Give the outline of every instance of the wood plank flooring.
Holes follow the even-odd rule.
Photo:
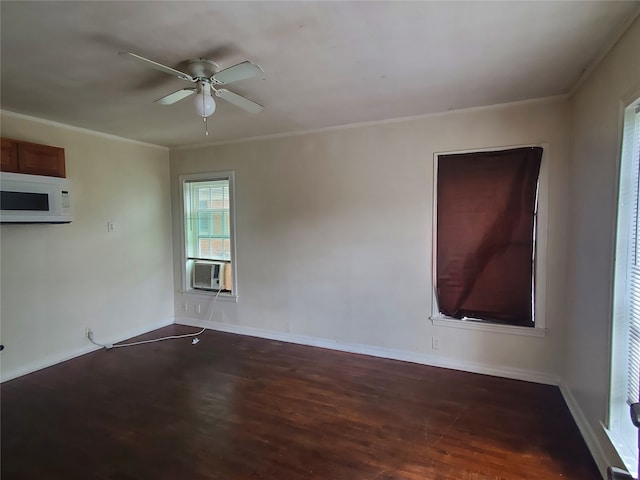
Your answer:
[[[164,479],[269,480],[423,480],[493,480],[532,479],[596,480],[600,476],[557,388],[542,385],[229,334],[206,331],[195,346],[188,338],[97,352],[1,384],[1,479],[57,479],[154,480]],[[197,330],[173,325],[138,338],[143,339]]]

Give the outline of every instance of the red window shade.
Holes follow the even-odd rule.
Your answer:
[[[439,156],[437,178],[437,224],[436,287],[439,312],[454,318],[468,317],[516,325],[533,326],[533,284],[534,230],[538,178],[542,154],[540,146],[498,151],[445,155]]]

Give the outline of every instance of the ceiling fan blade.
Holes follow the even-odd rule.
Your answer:
[[[220,71],[216,73],[211,77],[211,81],[218,85],[226,84],[240,80],[257,76],[264,73],[261,67],[249,61],[248,60]]]
[[[148,59],[133,53],[127,52],[118,52],[122,56],[128,56],[140,63],[147,66],[190,82],[196,82],[197,80],[185,73],[164,65]]]
[[[242,96],[225,89],[217,89],[215,93],[217,97],[221,98],[242,109],[250,113],[261,113],[265,107]]]
[[[164,105],[170,105],[179,101],[195,93],[196,88],[185,88],[187,89],[182,89],[165,96],[155,101],[157,103]]]

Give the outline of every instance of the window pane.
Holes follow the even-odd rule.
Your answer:
[[[230,260],[230,220],[229,209],[230,205],[228,180],[217,180],[213,181],[194,181],[185,183],[186,207],[186,220],[187,256],[215,260]]]
[[[223,260],[230,260],[230,239],[214,238],[201,238],[199,241],[199,258],[213,258]]]
[[[212,227],[211,234],[216,236],[220,236],[224,235],[224,225],[223,221],[224,217],[224,212],[218,211],[214,211],[210,213]]]
[[[637,113],[627,121],[633,124],[633,129],[629,139],[631,153],[629,157],[631,165],[630,169],[623,168],[622,172],[629,172],[628,189],[620,189],[627,192],[628,198],[626,202],[629,208],[628,217],[628,248],[631,258],[627,263],[628,270],[625,274],[628,283],[625,295],[625,314],[629,328],[628,365],[628,371],[627,394],[629,403],[637,402],[640,394],[640,267],[637,260],[638,250],[640,246],[640,235],[638,235],[638,224],[640,189],[640,125],[639,114]]]
[[[640,266],[637,261],[640,245],[638,219],[640,192],[639,178],[640,174],[640,116],[637,112],[640,108],[640,98],[625,110],[619,181],[614,282],[613,321],[611,355],[612,366],[611,371],[609,429],[616,437],[616,448],[627,465],[633,469],[637,466],[637,450],[638,431],[630,422],[628,404],[638,401],[640,390],[639,384],[640,366]]]
[[[209,235],[211,231],[211,225],[210,216],[203,212],[198,212],[198,235],[200,236],[205,235]]]

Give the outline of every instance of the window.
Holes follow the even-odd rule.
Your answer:
[[[434,324],[477,329],[501,330],[540,336],[544,330],[544,300],[539,278],[544,279],[545,270],[543,261],[546,245],[538,240],[546,238],[546,215],[540,216],[539,199],[542,188],[539,181],[544,149],[539,146],[435,154],[434,223],[434,288],[432,317]]]
[[[623,139],[620,168],[614,287],[612,343],[612,358],[609,432],[619,453],[632,473],[637,469],[638,433],[631,423],[629,416],[629,405],[639,401],[640,348],[640,224],[638,220],[640,196],[639,182],[640,178],[640,98],[625,110]]]
[[[184,230],[184,256],[183,285],[185,290],[211,291],[215,292],[219,290],[228,295],[235,295],[235,271],[233,228],[233,172],[228,172],[207,174],[185,175],[180,177],[183,196]]]

